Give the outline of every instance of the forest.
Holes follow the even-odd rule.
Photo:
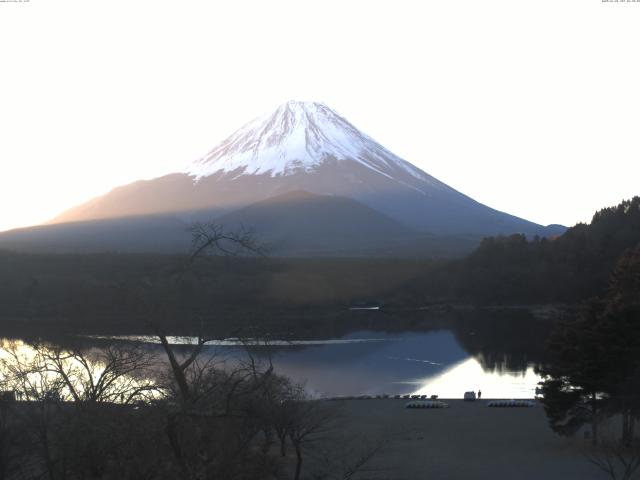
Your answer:
[[[519,234],[484,239],[475,251],[459,260],[373,258],[369,259],[283,258],[256,256],[202,256],[195,262],[189,262],[189,255],[151,255],[110,253],[86,255],[44,255],[0,252],[0,321],[8,328],[35,328],[52,321],[87,330],[142,329],[150,317],[175,326],[247,322],[252,323],[287,317],[332,318],[354,305],[377,305],[390,311],[419,309],[436,305],[488,305],[577,304],[604,291],[611,271],[623,253],[640,242],[640,196],[596,212],[590,224],[578,224],[556,238],[528,238]]]
[[[485,238],[474,252],[460,260],[435,265],[419,278],[412,282],[410,289],[410,298],[439,298],[445,301],[497,305],[560,303],[575,304],[599,294],[606,289],[610,274],[623,254],[640,243],[640,196],[596,212],[589,224],[580,223],[568,229],[563,235],[553,238],[528,238],[520,234]]]

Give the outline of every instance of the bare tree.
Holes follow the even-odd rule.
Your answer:
[[[198,337],[196,345],[191,350],[191,351],[184,360],[179,361],[168,341],[166,334],[162,333],[157,334],[162,347],[168,359],[172,374],[179,391],[183,405],[187,405],[194,401],[192,389],[192,385],[187,379],[189,367],[193,366],[201,352],[203,348],[209,340],[205,337]],[[198,367],[198,372],[202,372],[204,369]]]
[[[270,423],[280,442],[279,453],[282,458],[287,456],[286,450],[287,440],[291,445],[295,453],[293,479],[298,480],[302,477],[303,464],[307,465],[305,469],[311,477],[317,480],[323,479],[350,480],[367,470],[369,463],[390,440],[391,435],[386,434],[378,438],[363,439],[352,435],[340,428],[341,408],[343,404],[312,399],[307,393],[303,385],[293,383],[286,378],[274,397],[269,413]]]
[[[165,432],[182,478],[189,479],[225,478],[231,480],[237,478],[269,478],[278,468],[275,458],[269,454],[268,448],[254,448],[260,445],[259,434],[266,429],[260,407],[271,390],[272,368],[263,368],[254,360],[241,361],[229,364],[204,350],[206,339],[200,336],[196,343],[182,348],[188,351],[177,354],[165,335],[160,335],[162,345],[171,365],[170,371],[175,388],[168,388],[176,394],[175,402],[169,402]]]
[[[251,350],[258,345],[268,348],[269,342],[253,331],[251,335],[233,335],[245,348],[245,359],[229,365],[225,359],[215,358],[207,348],[211,338],[201,334],[195,342],[178,350],[171,345],[166,334],[156,327],[156,333],[168,361],[174,401],[169,401],[165,431],[181,478],[186,480],[215,478],[244,479],[272,478],[282,472],[283,465],[292,460],[285,454],[288,442],[295,452],[293,479],[300,480],[306,451],[315,449],[320,441],[324,440],[335,418],[335,410],[329,404],[308,399],[303,387],[273,373],[274,369],[269,355],[267,364],[257,361]],[[189,266],[199,257],[209,254],[233,256],[245,253],[263,255],[265,249],[258,244],[250,230],[228,233],[220,224],[194,224],[191,230],[193,242]],[[377,451],[377,447],[362,451],[342,463],[340,471],[344,480],[353,478]],[[274,434],[279,441],[279,455],[273,455],[271,451]]]
[[[288,435],[296,454],[296,461],[294,479],[299,480],[301,475],[304,449],[309,447],[321,439],[326,436],[335,418],[335,411],[325,403],[314,400],[301,398],[289,404],[289,412],[291,416],[290,423],[288,430]]]
[[[5,480],[13,477],[20,469],[23,455],[22,448],[23,433],[18,422],[16,421],[15,402],[9,395],[0,398],[0,480]]]
[[[387,446],[393,435],[386,434],[377,438],[361,438],[357,436],[350,438],[333,438],[333,442],[339,445],[339,452],[335,452],[335,448],[329,451],[323,451],[320,447],[314,452],[314,456],[320,457],[313,475],[314,480],[351,480],[366,472],[379,471],[370,465],[372,460]]]
[[[83,402],[104,402],[126,404],[150,399],[159,392],[159,387],[153,378],[153,370],[155,363],[153,356],[140,345],[120,345],[110,344],[103,347],[86,350],[74,347],[68,348],[37,342],[29,344],[19,344],[14,342],[3,346],[4,356],[0,360],[0,367],[4,373],[6,385],[23,399],[31,401],[56,400]]]
[[[304,398],[304,393],[303,386],[293,384],[287,380],[278,385],[279,390],[277,394],[272,396],[270,402],[265,404],[266,410],[266,414],[279,442],[279,452],[282,457],[286,457],[286,447],[290,432],[294,429],[297,416],[297,411],[292,406],[297,406],[297,402]]]
[[[26,401],[13,411],[12,419],[24,436],[21,447],[24,460],[20,466],[28,473],[27,478],[45,477],[54,480],[69,478],[99,478],[107,471],[117,468],[120,473],[119,478],[144,478],[157,467],[158,461],[148,462],[155,439],[144,437],[154,431],[153,424],[146,421],[146,417],[153,414],[153,408],[140,411],[131,408],[132,403],[145,402],[162,393],[152,376],[153,357],[139,345],[113,345],[85,350],[78,348],[63,348],[38,342],[31,344],[9,342],[4,344],[0,358],[0,369],[5,387],[17,392],[20,398]],[[148,449],[146,456],[130,454]],[[137,472],[135,476],[128,476],[131,471]]]
[[[64,383],[60,376],[47,374],[47,362],[41,350],[35,350],[21,342],[12,341],[4,343],[1,348],[3,355],[0,355],[0,370],[2,371],[4,387],[15,392],[23,401],[49,401],[61,399]]]
[[[256,240],[255,232],[242,226],[238,230],[232,231],[226,230],[223,225],[213,222],[205,222],[207,223],[196,222],[189,228],[192,236],[192,245],[190,257],[192,263],[197,257],[208,254],[234,256],[245,254],[266,255],[267,247]]]
[[[53,437],[56,426],[60,422],[63,381],[58,377],[47,373],[46,362],[42,355],[21,342],[13,341],[3,343],[0,358],[0,369],[2,373],[4,387],[15,392],[21,400],[28,401],[27,408],[16,409],[14,419],[24,433],[25,441],[22,447],[26,450],[25,455],[28,465],[23,465],[27,471],[38,472],[44,477],[50,480],[58,480],[59,465],[60,456],[54,451]]]
[[[621,438],[608,426],[601,427],[600,435],[598,445],[591,448],[586,454],[587,459],[593,464],[608,475],[613,480],[630,480],[640,467],[640,438],[636,437],[630,438],[624,436]]]
[[[35,344],[34,348],[44,360],[45,371],[60,378],[68,395],[77,403],[88,402],[106,402],[126,405],[136,402],[147,401],[158,395],[160,388],[153,378],[154,356],[140,345],[134,344],[109,344],[103,347],[86,350],[75,347],[64,349],[57,346]]]
[[[188,266],[172,273],[183,274],[197,258],[211,254],[215,255],[234,256],[246,253],[260,255],[264,255],[266,251],[265,247],[258,242],[253,231],[242,227],[236,231],[227,231],[223,225],[212,222],[194,222],[189,229],[192,237],[192,243]],[[179,361],[169,344],[166,333],[156,324],[151,320],[150,325],[158,337],[169,362],[173,377],[179,389],[182,401],[186,404],[194,400],[192,389],[187,379],[187,371],[200,355],[204,346],[212,339],[204,335],[198,335],[196,343],[187,357],[183,360]],[[200,368],[195,370],[202,372],[206,369]]]

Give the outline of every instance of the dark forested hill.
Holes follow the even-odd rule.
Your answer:
[[[474,252],[461,260],[451,261],[408,258],[241,258],[205,257],[184,271],[188,255],[99,254],[87,255],[23,254],[0,251],[0,328],[45,324],[60,325],[68,321],[89,330],[103,329],[108,325],[122,329],[160,318],[174,324],[207,322],[237,324],[241,320],[263,323],[283,312],[300,322],[304,311],[313,311],[314,323],[319,312],[346,311],[350,305],[375,304],[391,311],[413,309],[434,303],[509,305],[562,302],[573,303],[604,293],[612,270],[623,253],[640,243],[640,196],[597,212],[590,224],[577,224],[561,236],[550,239],[517,235],[486,238]]]
[[[560,236],[548,239],[536,237],[529,239],[522,235],[501,236],[485,238],[477,249],[465,259],[443,265],[413,283],[411,288],[416,295],[423,293],[426,298],[438,298],[458,301],[464,299],[484,303],[511,303],[574,302],[599,294],[606,290],[608,278],[618,258],[628,249],[640,244],[640,196],[596,212],[590,224],[579,223]]]

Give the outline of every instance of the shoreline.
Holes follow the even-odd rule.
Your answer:
[[[472,403],[459,399],[438,399],[449,403],[449,408],[433,409],[406,409],[403,402],[392,399],[380,399],[376,401],[346,400],[339,402],[339,420],[336,430],[346,435],[353,435],[365,442],[382,441],[385,446],[375,455],[367,466],[367,479],[413,480],[419,478],[455,480],[503,478],[516,478],[526,480],[579,478],[585,480],[598,480],[607,478],[583,456],[589,444],[580,436],[569,438],[558,436],[549,427],[544,410],[539,403],[532,408],[488,408],[485,401],[493,400],[483,398]]]

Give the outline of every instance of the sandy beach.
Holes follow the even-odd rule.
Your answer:
[[[492,479],[499,478],[525,480],[556,479],[606,479],[607,477],[588,461],[583,453],[588,444],[583,437],[569,439],[556,435],[548,426],[543,407],[538,404],[532,408],[487,408],[488,400],[465,402],[461,400],[443,400],[450,405],[445,409],[405,409],[406,400],[383,399],[341,401],[342,409],[341,428],[369,439],[384,437],[389,440],[369,465],[373,470],[358,478],[383,479],[441,479],[445,480],[470,479]]]

